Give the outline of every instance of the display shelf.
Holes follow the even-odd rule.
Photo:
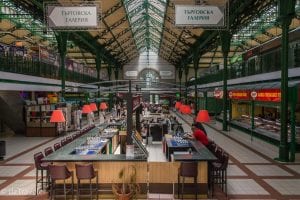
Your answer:
[[[51,115],[53,110],[55,110],[55,104],[48,104],[46,105],[29,105],[25,107],[26,111],[26,135],[29,136],[55,136],[56,134],[55,123],[50,123],[50,121]]]

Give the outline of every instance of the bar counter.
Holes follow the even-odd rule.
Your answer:
[[[125,154],[100,154],[86,155],[82,155],[72,154],[76,148],[82,145],[86,142],[86,138],[89,137],[94,137],[98,135],[99,133],[99,128],[94,128],[84,135],[76,139],[75,140],[59,149],[43,159],[43,161],[48,162],[84,162],[105,161],[147,161],[147,158],[143,157],[128,157],[127,158]],[[111,138],[114,136],[111,134],[107,135],[106,134],[107,138]],[[107,146],[107,151],[111,152],[110,151],[109,148]],[[99,135],[99,137],[104,137],[100,135]]]
[[[93,163],[94,167],[98,172],[100,188],[111,188],[111,183],[119,183],[123,181],[118,178],[119,171],[123,169],[129,169],[132,165],[136,170],[137,178],[137,182],[141,187],[141,192],[138,196],[139,199],[147,199],[147,193],[173,194],[177,198],[178,186],[178,169],[181,162],[193,161],[198,163],[198,175],[197,180],[198,194],[198,198],[207,198],[208,194],[208,162],[216,159],[216,157],[202,144],[196,141],[189,141],[193,148],[192,154],[188,154],[188,151],[182,152],[186,154],[178,154],[174,153],[174,157],[173,162],[163,161],[153,161],[149,162],[146,157],[128,157],[124,154],[115,155],[111,154],[78,155],[71,154],[75,148],[83,144],[87,141],[87,137],[92,137],[97,136],[99,132],[99,128],[94,128],[84,135],[80,137],[43,159],[43,161],[52,162],[55,164],[65,163],[69,169],[75,172],[75,163],[84,163],[88,162]],[[186,178],[186,193],[184,196],[185,199],[194,198],[193,192],[189,190],[192,179],[190,178]],[[112,193],[100,193],[100,199],[112,198]],[[102,127],[103,130],[106,127]],[[76,175],[75,177],[75,183],[76,181]]]

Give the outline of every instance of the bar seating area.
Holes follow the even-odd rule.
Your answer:
[[[212,141],[211,141],[208,147],[208,148],[217,158],[217,160],[210,163],[210,170],[209,175],[210,181],[209,179],[211,191],[212,196],[214,193],[214,186],[215,184],[219,186],[226,195],[227,197],[227,171],[229,159],[229,154],[225,151],[222,148]]]
[[[58,191],[62,189],[61,188],[57,183],[57,181],[63,181],[63,194],[65,199],[67,199],[67,194],[71,192],[72,196],[72,200],[73,199],[74,193],[74,176],[72,171],[69,171],[69,170],[66,165],[49,165],[49,177],[51,182],[50,187],[50,199],[54,198],[55,199],[57,190]],[[71,184],[72,185],[66,184],[68,183],[65,181],[69,179],[71,179]],[[69,186],[69,188],[67,188],[67,185]]]

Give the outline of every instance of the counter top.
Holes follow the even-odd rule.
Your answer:
[[[187,152],[182,153],[178,153],[174,152],[174,161],[212,161],[217,160],[217,159],[214,154],[209,151],[201,142],[196,141],[192,140],[194,141],[188,141],[195,150],[190,154]]]
[[[78,162],[82,161],[86,162],[101,161],[147,161],[147,158],[141,157],[128,157],[127,158],[125,154],[120,154],[116,155],[112,154],[106,155],[108,154],[101,154],[85,155],[81,155],[71,154],[74,150],[77,147],[85,143],[87,137],[91,137],[98,136],[99,130],[100,129],[96,127],[84,135],[76,139],[70,143],[62,147],[48,156],[43,159],[43,161],[50,162]]]

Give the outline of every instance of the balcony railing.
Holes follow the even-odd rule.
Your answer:
[[[5,55],[0,55],[0,71],[29,75],[47,78],[61,80],[61,77],[60,68],[54,65],[48,64],[40,61],[36,61],[19,56]],[[86,83],[95,82],[98,80],[94,77],[89,75],[83,74],[70,70],[66,69],[66,81],[82,83]]]

